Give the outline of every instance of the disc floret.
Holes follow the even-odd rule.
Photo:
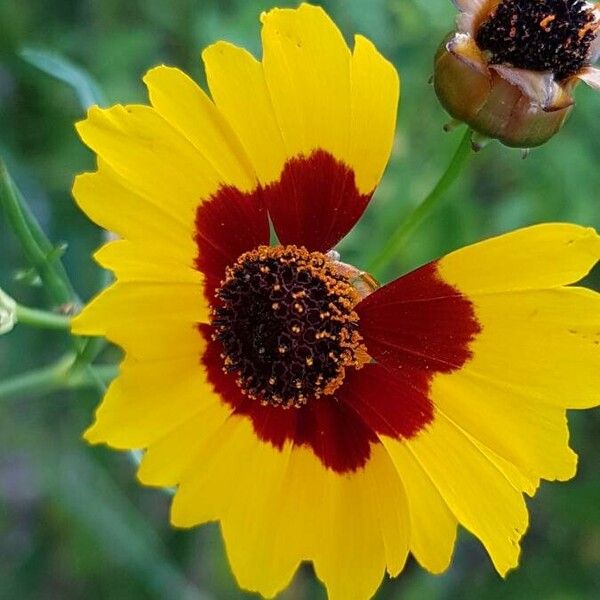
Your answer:
[[[600,24],[596,19],[593,5],[581,0],[504,0],[481,25],[476,34],[476,41],[480,49],[489,53],[489,64],[505,64],[518,68],[536,71],[551,71],[557,80],[562,80],[577,73],[581,68],[589,62],[590,49]]]
[[[358,316],[354,309],[361,297],[337,264],[321,252],[309,252],[306,248],[290,245],[274,247],[262,246],[241,256],[226,272],[226,276],[216,293],[218,305],[213,311],[212,324],[215,329],[214,337],[222,343],[223,371],[237,374],[237,383],[244,394],[263,403],[285,407],[299,407],[320,396],[333,394],[343,381],[347,367],[360,368],[368,359],[358,328]]]

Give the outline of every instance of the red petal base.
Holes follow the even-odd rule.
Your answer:
[[[372,444],[380,443],[378,435],[407,439],[417,435],[434,417],[434,408],[428,396],[434,375],[459,369],[471,356],[470,343],[480,330],[470,301],[440,278],[435,261],[377,290],[357,305],[356,310],[360,318],[359,327],[369,354],[376,361],[358,370],[348,369],[343,383],[335,393],[311,400],[303,407],[287,409],[262,404],[243,395],[232,374],[223,373],[222,345],[212,340],[213,329],[208,325],[198,326],[207,341],[207,350],[202,359],[215,390],[235,413],[251,419],[257,437],[281,449],[287,441],[310,448],[326,467],[340,473],[356,471],[369,461]],[[311,251],[328,251],[346,234],[362,213],[371,196],[358,194],[352,171],[324,151],[316,151],[311,156],[292,159],[285,166],[280,181],[250,193],[243,193],[233,188],[225,188],[198,208],[196,223],[198,254],[195,265],[206,277],[206,295],[213,306],[217,301],[213,293],[224,277],[226,267],[233,264],[242,253],[269,243],[268,210],[282,244],[304,246]]]

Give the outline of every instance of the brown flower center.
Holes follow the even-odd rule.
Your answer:
[[[558,81],[573,75],[589,62],[590,47],[600,25],[594,13],[594,5],[580,0],[503,0],[489,17],[480,27],[476,35],[476,42],[481,49],[490,53],[491,64],[506,64],[514,67],[539,71],[552,71]]]
[[[221,305],[213,310],[212,323],[215,329],[214,337],[223,344],[224,371],[237,374],[237,383],[245,394],[264,403],[286,407],[303,405],[310,399],[334,392],[343,381],[346,367],[360,368],[368,359],[358,328],[358,317],[353,308],[361,298],[343,271],[327,255],[292,246],[262,247],[244,254],[227,270],[225,279],[215,294]]]

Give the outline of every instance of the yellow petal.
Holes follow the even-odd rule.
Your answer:
[[[410,542],[410,550],[420,564],[432,573],[440,573],[446,570],[450,563],[456,539],[457,520],[436,488],[417,460],[403,443],[383,436],[382,441],[390,455],[401,478],[407,493],[411,525]]]
[[[95,253],[94,257],[99,264],[108,269],[112,270],[121,282],[139,282],[190,283],[200,286],[202,282],[202,276],[195,268],[191,260],[187,263],[175,260],[163,252],[162,248],[158,248],[138,242],[127,240],[117,240],[108,243]]]
[[[394,66],[379,54],[374,45],[363,36],[357,35],[351,65],[352,104],[351,109],[352,114],[350,147],[347,162],[354,167],[358,187],[362,190],[371,190],[376,187],[388,162],[394,140],[397,112],[400,90],[400,81]]]
[[[138,471],[138,477],[141,483],[152,486],[163,487],[174,487],[182,480],[183,475],[195,461],[198,454],[204,445],[208,442],[212,442],[215,432],[219,431],[230,415],[231,411],[212,390],[203,392],[202,396],[197,396],[198,412],[162,437],[153,441],[146,451]]]
[[[177,215],[183,223],[193,223],[195,212],[199,202],[216,192],[223,182],[219,175],[194,146],[169,124],[152,107],[133,105],[125,106],[117,105],[108,109],[90,108],[87,119],[77,124],[77,129],[83,141],[93,150],[123,178],[128,182],[131,189],[144,197],[154,198],[156,204]]]
[[[320,483],[319,487],[326,490],[325,509],[329,498],[330,514],[324,512],[321,538],[314,561],[316,574],[326,584],[329,600],[362,600],[372,597],[380,583],[386,564],[389,571],[395,575],[402,569],[408,551],[410,535],[410,523],[405,492],[386,450],[380,445],[373,445],[371,458],[365,469],[349,477],[329,477]],[[377,497],[382,504],[380,509],[377,505]]]
[[[318,149],[326,150],[353,169],[360,193],[370,193],[375,188],[388,160],[393,139],[399,92],[398,77],[394,69],[365,38],[357,36],[353,56],[333,22],[321,8],[303,4],[297,9],[275,9],[262,15],[263,62],[259,62],[245,51],[223,42],[211,46],[203,54],[211,94],[218,108],[236,132],[253,165],[261,183],[268,184],[278,179],[286,162],[294,156],[307,155]]]
[[[252,167],[236,135],[205,93],[196,83],[179,69],[163,66],[159,66],[149,71],[144,78],[153,107],[162,117],[191,143],[218,174],[224,184],[234,186],[243,191],[250,191],[256,187],[256,178]]]
[[[162,249],[149,248],[141,241],[117,240],[106,244],[93,256],[104,267],[112,270],[118,279],[118,285],[109,294],[108,307],[101,308],[106,296],[100,295],[92,304],[99,302],[101,309],[90,314],[86,306],[83,317],[76,317],[73,328],[77,333],[85,328],[91,335],[98,335],[101,330],[113,341],[122,346],[131,356],[141,360],[192,355],[198,357],[203,346],[195,321],[186,320],[176,309],[172,311],[163,304],[156,313],[148,313],[138,307],[125,305],[130,294],[138,298],[145,293],[144,285],[151,284],[158,295],[158,304],[165,301],[160,299],[177,293],[178,286],[185,286],[186,294],[192,296],[190,310],[206,319],[207,310],[205,305],[202,275],[192,266],[163,254]],[[122,306],[111,309],[111,304],[122,302]],[[124,289],[128,290],[123,298],[119,294]],[[177,305],[182,298],[176,298],[173,305]],[[143,286],[136,291],[135,284]],[[107,310],[111,314],[107,322]]]
[[[72,322],[72,332],[82,335],[103,335],[128,350],[125,340],[132,337],[144,340],[144,328],[158,322],[170,323],[173,319],[183,324],[191,330],[199,323],[207,323],[209,318],[209,311],[202,286],[191,283],[174,283],[164,284],[160,282],[141,283],[117,282],[95,297]]]
[[[339,30],[322,8],[303,4],[297,9],[274,9],[262,15],[263,66],[276,120],[280,125],[288,157],[300,154],[308,155],[317,148],[321,148],[340,158],[347,155],[350,140],[351,98],[350,52]]]
[[[526,493],[530,496],[534,496],[539,486],[540,481],[539,477],[535,477],[528,472],[522,470],[513,463],[505,459],[499,455],[477,439],[469,434],[469,437],[474,446],[478,448],[499,471],[503,473],[506,478],[516,490]]]
[[[77,176],[73,186],[73,194],[80,208],[95,222],[106,229],[128,239],[144,243],[150,249],[157,249],[166,256],[176,257],[188,262],[197,250],[193,240],[193,221],[186,222],[173,212],[165,199],[150,198],[142,196],[128,188],[128,183],[103,161],[99,161],[98,171],[94,173],[87,173]]]
[[[439,261],[438,268],[443,279],[470,297],[479,292],[507,291],[546,288],[575,282],[585,276],[600,258],[600,238],[593,229],[569,224],[559,223],[539,225],[525,228],[471,245],[451,253]]]
[[[494,388],[501,388],[501,393],[535,400],[539,403],[572,408],[588,408],[600,404],[600,372],[596,367],[600,359],[600,294],[581,288],[558,288],[554,289],[504,294],[473,295],[476,317],[484,329],[471,345],[473,358],[456,374],[456,378],[471,377],[478,378],[480,389],[490,383],[493,396]]]
[[[209,520],[220,519],[232,570],[241,586],[270,597],[286,586],[301,560],[313,560],[317,574],[327,587],[329,598],[336,600],[362,600],[372,596],[386,570],[396,575],[403,566],[408,549],[409,527],[406,499],[399,479],[384,449],[377,444],[367,465],[355,473],[340,475],[325,468],[310,450],[286,444],[281,450],[257,439],[247,418],[233,416],[198,448],[191,428],[188,434],[193,448],[194,460],[187,461],[187,470],[181,474],[181,482],[172,506],[172,520],[175,525],[187,527]],[[184,446],[172,436],[171,443],[181,453]],[[168,461],[162,461],[166,470]]]
[[[504,576],[508,570],[517,566],[520,550],[519,542],[528,525],[528,513],[521,493],[509,481],[504,474],[467,435],[438,410],[433,422],[413,440],[405,442],[461,524],[482,541],[499,573]]]
[[[431,394],[437,406],[454,421],[489,448],[516,466],[532,479],[563,480],[570,479],[575,473],[577,457],[568,446],[569,435],[564,408],[551,406],[532,397],[532,384],[536,385],[536,380],[547,380],[548,386],[557,385],[555,378],[567,377],[570,384],[557,383],[564,388],[573,383],[569,374],[553,372],[551,363],[546,367],[538,356],[527,356],[527,348],[523,348],[522,356],[517,335],[511,336],[511,356],[504,359],[504,366],[508,368],[507,361],[511,361],[510,372],[500,372],[501,366],[493,371],[502,377],[503,383],[460,371],[448,376],[440,376],[434,380]],[[465,369],[486,369],[483,373],[490,373],[486,366],[481,364],[479,353],[486,351],[477,342],[474,349],[475,356]],[[528,362],[523,369],[530,369],[524,380],[519,380],[524,374],[519,361],[525,358]],[[555,395],[557,402],[566,401],[559,390]],[[490,332],[483,330],[482,339]],[[541,342],[545,345],[545,337],[540,337]]]
[[[175,359],[138,363],[129,358],[125,360],[121,366],[121,374],[111,385],[96,413],[94,424],[85,432],[85,439],[91,443],[105,443],[115,448],[126,449],[145,448],[200,412],[213,393],[197,357],[185,357]]]
[[[262,65],[245,50],[224,42],[219,42],[205,49],[202,56],[205,65],[208,84],[212,96],[218,108],[235,131],[252,164],[260,183],[266,184],[278,179],[286,159],[282,136],[273,112],[270,96],[265,80]]]

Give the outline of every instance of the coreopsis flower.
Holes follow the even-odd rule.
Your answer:
[[[123,238],[106,244],[96,255],[100,264],[115,272],[117,281],[88,305],[72,326],[77,334],[106,336],[126,351],[119,378],[112,383],[85,438],[118,449],[144,449],[138,476],[144,485],[176,487],[170,521],[179,528],[219,520],[232,569],[241,586],[271,597],[287,585],[301,561],[312,561],[332,600],[365,600],[374,594],[385,572],[398,576],[410,551],[426,569],[437,574],[449,566],[459,523],[481,540],[501,575],[517,565],[520,541],[529,519],[522,492],[533,495],[541,479],[566,480],[575,474],[576,456],[569,447],[565,408],[588,408],[600,402],[600,297],[591,291],[566,285],[583,277],[600,257],[600,239],[593,230],[566,224],[537,225],[454,252],[382,287],[356,267],[342,263],[333,248],[358,220],[369,202],[388,160],[395,128],[399,83],[395,70],[365,37],[356,36],[353,51],[322,9],[303,4],[296,10],[275,9],[262,16],[262,61],[229,43],[219,42],[203,52],[210,96],[179,70],[160,65],[144,76],[152,106],[93,107],[77,131],[98,157],[98,171],[77,177],[73,195],[90,218]],[[270,243],[270,221],[279,241]]]
[[[600,69],[592,65],[600,55],[600,4],[577,0],[452,0],[460,11],[457,21],[458,31],[445,40],[436,55],[434,81],[436,92],[442,104],[452,117],[468,124],[477,132],[513,147],[527,148],[543,144],[561,128],[573,106],[573,90],[581,80],[595,89],[600,89]]]

